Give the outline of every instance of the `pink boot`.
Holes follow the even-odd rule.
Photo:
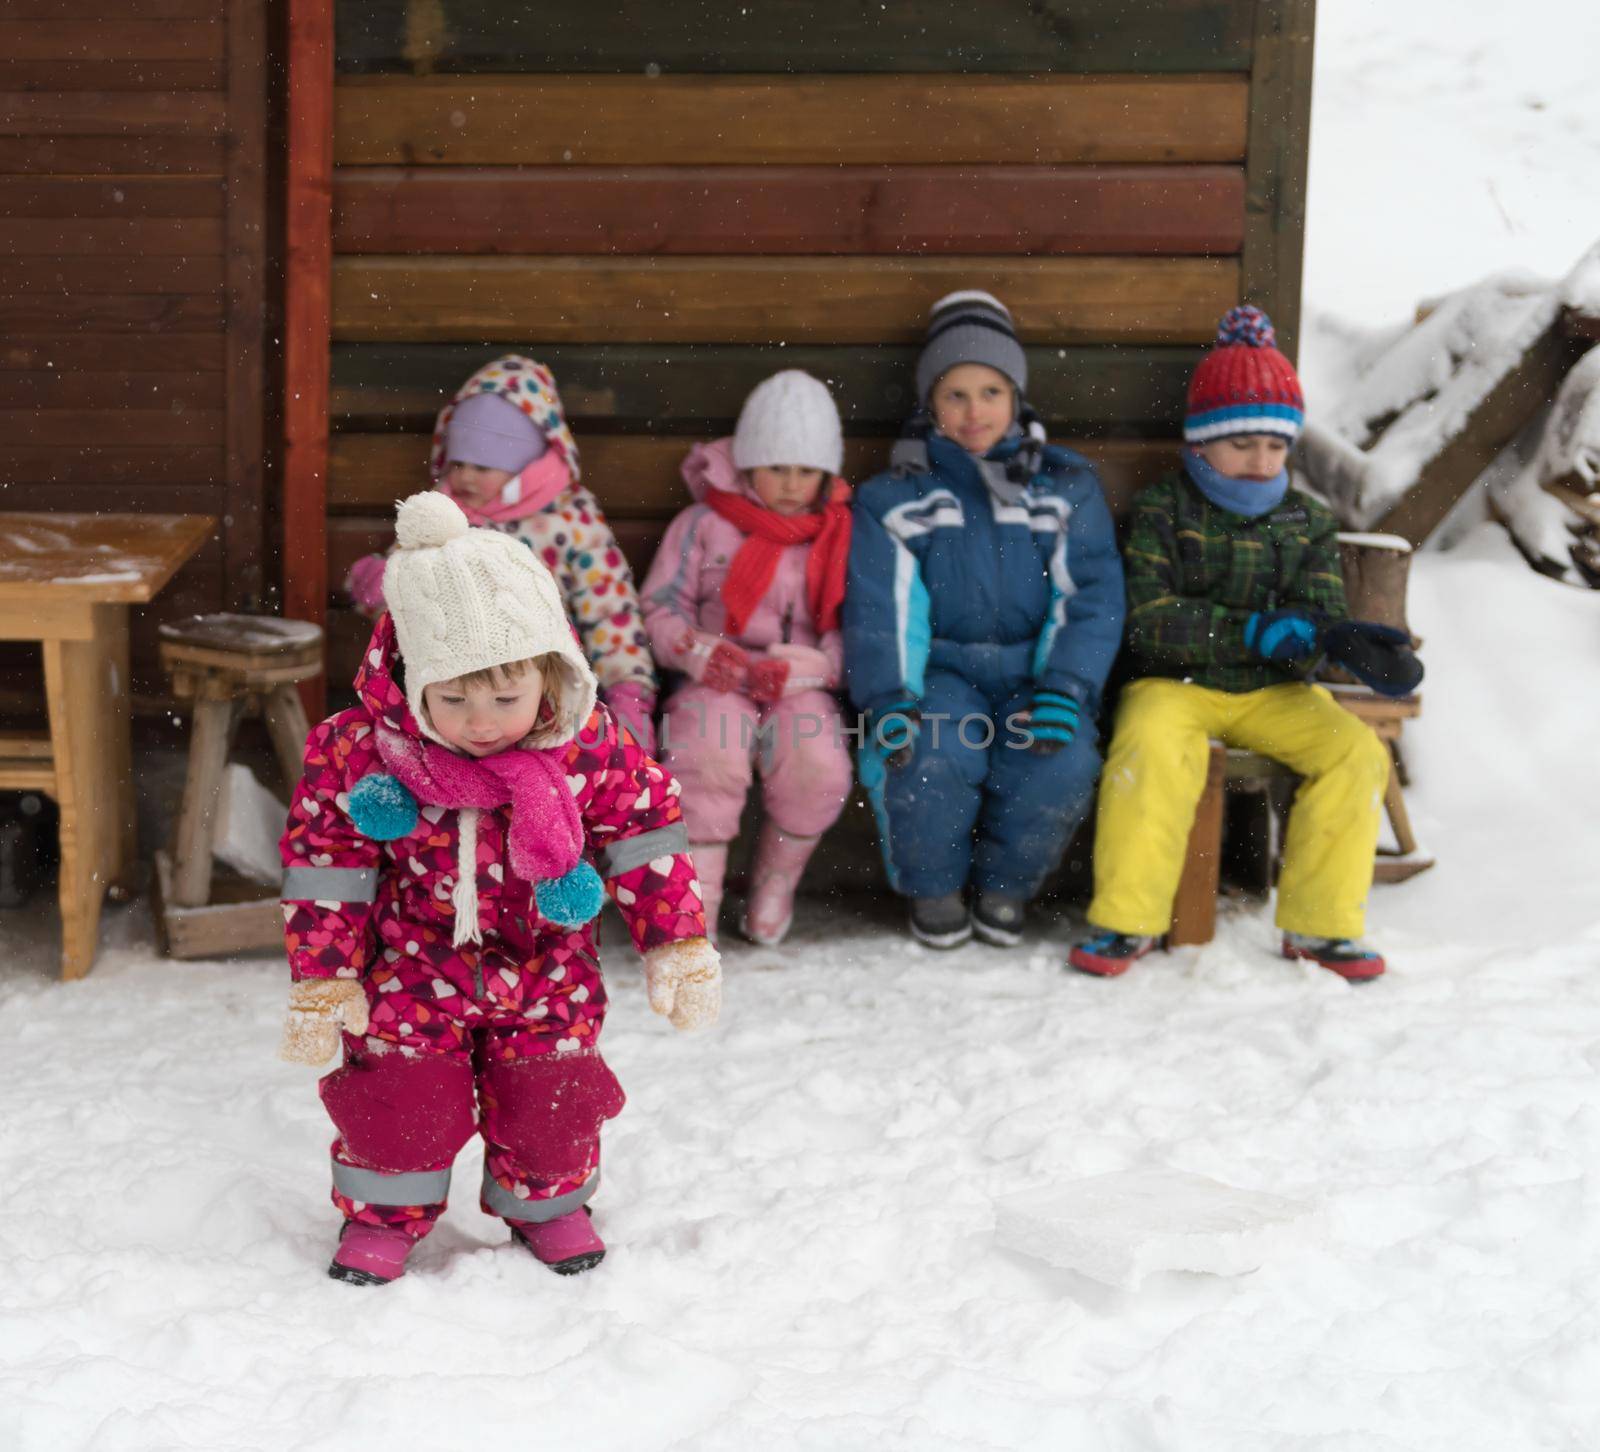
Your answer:
[[[397,1279],[404,1273],[406,1259],[419,1241],[400,1228],[372,1226],[347,1220],[328,1272],[330,1277],[352,1284],[366,1286],[384,1284]]]
[[[558,1274],[574,1275],[597,1266],[605,1255],[606,1248],[602,1239],[594,1230],[586,1206],[545,1222],[508,1221],[515,1239],[532,1252],[534,1256]]]
[[[717,921],[722,900],[729,847],[727,842],[715,843],[690,843],[690,853],[700,885],[708,938],[715,944],[717,937]]]
[[[744,935],[753,942],[765,946],[778,945],[786,936],[792,923],[795,893],[804,870],[821,836],[804,837],[787,833],[769,819],[763,822],[751,875],[751,884],[743,927]]]

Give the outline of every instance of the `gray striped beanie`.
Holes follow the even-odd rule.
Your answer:
[[[930,311],[927,338],[915,369],[918,398],[925,405],[938,379],[951,369],[965,363],[979,363],[995,369],[1011,380],[1020,396],[1026,392],[1027,374],[1026,356],[1016,334],[1011,314],[993,295],[977,289],[952,292],[936,302]]]

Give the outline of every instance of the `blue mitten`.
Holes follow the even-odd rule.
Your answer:
[[[1296,608],[1281,608],[1270,611],[1253,613],[1245,623],[1244,640],[1246,647],[1265,660],[1277,664],[1287,664],[1307,657],[1316,652],[1318,632],[1316,625],[1308,615]]]
[[[1078,727],[1080,707],[1076,700],[1060,692],[1040,690],[1035,692],[1029,714],[1029,729],[1034,739],[1029,749],[1035,755],[1050,756],[1059,752],[1074,739]]]

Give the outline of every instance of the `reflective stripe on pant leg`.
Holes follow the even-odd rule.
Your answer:
[[[332,1164],[334,1187],[342,1194],[353,1200],[385,1207],[428,1206],[447,1201],[452,1172],[450,1168],[434,1171],[404,1172],[391,1174],[347,1165],[333,1159]]]
[[[498,1183],[485,1167],[481,1200],[487,1210],[504,1218],[534,1223],[540,1223],[555,1219],[580,1208],[594,1195],[599,1185],[600,1175],[597,1168],[582,1186],[565,1194],[547,1199],[522,1199]]]

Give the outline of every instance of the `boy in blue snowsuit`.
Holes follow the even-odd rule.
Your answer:
[[[892,454],[892,467],[858,489],[842,623],[848,691],[866,719],[859,766],[878,821],[890,885],[910,901],[911,932],[929,946],[954,947],[973,933],[998,946],[1019,942],[1027,902],[1040,890],[1089,805],[1100,765],[1095,724],[1103,685],[1120,642],[1125,608],[1123,575],[1110,516],[1093,466],[1081,456],[1046,443],[1042,426],[1024,403],[1028,364],[1007,309],[987,292],[957,292],[935,304],[916,374],[920,407]]]

